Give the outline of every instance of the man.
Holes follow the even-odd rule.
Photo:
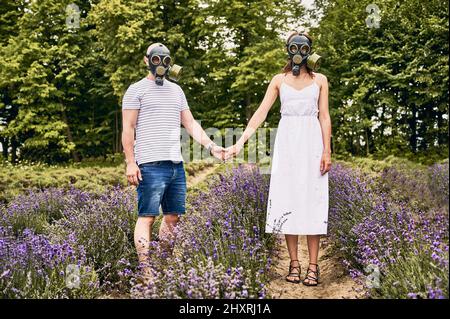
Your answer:
[[[134,240],[140,263],[145,263],[147,259],[152,227],[161,205],[164,217],[159,230],[160,239],[169,240],[173,238],[173,229],[179,220],[179,216],[185,214],[186,181],[180,142],[180,123],[184,126],[189,135],[202,145],[206,147],[216,158],[223,159],[224,150],[211,141],[199,124],[194,118],[190,110],[184,93],[180,86],[168,80],[166,76],[170,70],[170,53],[166,46],[160,43],[154,43],[148,47],[144,61],[150,71],[148,76],[129,86],[123,98],[122,106],[123,114],[123,126],[122,141],[127,165],[126,174],[128,181],[133,185],[137,185],[138,203],[138,217],[135,228]]]

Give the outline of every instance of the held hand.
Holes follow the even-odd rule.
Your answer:
[[[211,154],[218,159],[222,161],[224,160],[225,153],[225,149],[222,147],[215,145],[211,148]]]
[[[133,185],[137,186],[139,184],[139,180],[142,181],[142,176],[139,168],[137,164],[135,163],[131,163],[127,165],[126,172],[127,179],[130,184]]]
[[[323,175],[330,171],[331,167],[331,152],[327,152],[325,150],[322,154],[322,156],[320,164],[320,171],[322,175]]]
[[[225,149],[225,160],[227,160],[239,154],[242,148],[243,147],[238,144],[233,145]]]

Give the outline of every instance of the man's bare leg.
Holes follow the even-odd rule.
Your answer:
[[[135,227],[134,236],[134,241],[140,264],[147,268],[149,259],[149,246],[151,239],[152,226],[155,220],[155,217],[150,216],[148,217],[138,217]]]
[[[174,229],[177,224],[179,220],[179,215],[175,214],[165,214],[162,221],[160,226],[159,233],[160,242],[164,249],[170,253],[172,253],[173,246],[172,244],[175,239]]]

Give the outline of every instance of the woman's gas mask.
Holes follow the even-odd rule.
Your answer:
[[[162,86],[163,82],[166,77],[174,81],[178,81],[181,75],[182,70],[181,66],[175,64],[171,65],[172,60],[170,56],[170,52],[168,48],[162,44],[156,46],[147,54],[149,71],[155,76],[155,83]]]
[[[321,56],[315,53],[311,54],[312,43],[304,34],[299,34],[291,37],[286,45],[289,56],[291,58],[292,68],[292,72],[294,76],[298,76],[300,73],[300,69],[302,65],[306,63],[308,67],[314,71],[318,70],[320,63]]]

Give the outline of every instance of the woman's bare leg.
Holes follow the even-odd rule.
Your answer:
[[[309,254],[309,268],[315,271],[317,270],[317,266],[313,264],[318,264],[318,259],[320,240],[320,235],[308,235],[307,238],[307,242]],[[315,281],[311,279],[312,280],[308,279],[305,278],[305,282],[308,283],[315,283]],[[314,278],[316,276],[312,273],[309,273],[309,276]]]
[[[285,237],[289,254],[290,258],[290,265],[294,267],[300,267],[300,265],[298,261],[298,235],[285,235]],[[295,276],[288,276],[287,279],[292,280],[299,280],[299,277]],[[299,274],[299,270],[300,269],[296,268],[292,270],[292,273],[297,274]]]

